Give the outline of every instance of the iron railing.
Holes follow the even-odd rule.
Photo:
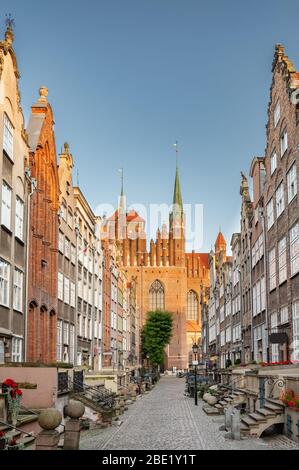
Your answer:
[[[68,378],[68,386],[69,390],[75,393],[81,394],[98,405],[100,406],[112,408],[115,402],[115,394],[106,389],[103,385],[98,387],[94,386],[90,386],[78,381]]]

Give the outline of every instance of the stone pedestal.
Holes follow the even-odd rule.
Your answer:
[[[63,449],[66,450],[78,450],[79,448],[80,436],[80,431],[81,427],[80,422],[78,419],[72,419],[72,418],[66,422],[65,426],[64,441],[64,445]]]
[[[40,426],[43,430],[37,435],[36,442],[36,450],[56,450],[59,442],[60,437],[60,433],[55,429],[60,425],[62,420],[62,416],[60,412],[54,408],[50,408],[42,411],[39,415],[38,422]]]
[[[37,435],[36,442],[36,450],[57,450],[57,448],[60,438],[60,433],[56,430],[43,430]]]

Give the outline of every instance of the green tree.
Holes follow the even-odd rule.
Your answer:
[[[142,351],[145,357],[148,355],[150,361],[153,366],[157,366],[163,364],[164,354],[164,350],[171,338],[172,334],[173,318],[171,313],[164,311],[153,311],[147,313],[147,320],[142,331]]]

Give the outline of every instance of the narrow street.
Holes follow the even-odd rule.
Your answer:
[[[224,420],[223,416],[208,417],[202,410],[202,401],[196,407],[193,400],[184,396],[185,379],[164,376],[149,394],[144,395],[133,404],[121,417],[124,423],[120,426],[113,426],[104,430],[93,430],[82,433],[80,446],[82,450],[96,449],[117,450],[196,450],[213,449],[226,450],[270,450],[299,449],[296,444],[283,436],[270,437],[259,439],[244,439],[237,441],[225,440],[224,433],[218,430]]]

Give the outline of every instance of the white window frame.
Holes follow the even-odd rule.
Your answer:
[[[279,277],[278,275],[279,285],[286,281],[287,277],[287,242],[286,237],[283,237],[278,243],[278,265],[279,271],[278,270]]]
[[[57,361],[61,362],[62,360],[62,327],[63,321],[61,320],[57,320],[57,338],[56,357]]]
[[[287,177],[288,197],[288,203],[290,203],[294,198],[297,194],[297,169],[296,162],[294,162],[287,173]]]
[[[11,230],[11,224],[12,202],[12,190],[11,188],[5,180],[3,180],[2,183],[2,193],[1,214],[1,224],[5,226],[10,230]]]
[[[67,259],[70,259],[70,245],[71,245],[70,241],[66,236],[64,242],[64,247],[65,251],[64,254]]]
[[[274,246],[269,252],[269,290],[271,291],[275,289],[276,287],[276,249]]]
[[[270,157],[270,169],[271,175],[274,173],[277,167],[277,155],[276,151],[273,151]]]
[[[285,128],[280,137],[280,144],[281,158],[283,157],[286,152],[288,148],[288,134],[286,129]]]
[[[9,263],[2,259],[0,259],[0,304],[4,306],[9,307],[10,305],[10,272],[11,266]]]
[[[12,362],[22,362],[23,350],[23,337],[19,336],[13,336],[12,339]]]
[[[63,299],[64,303],[69,304],[70,300],[70,280],[66,277],[64,277],[64,294]]]
[[[293,349],[292,360],[295,361],[299,361],[299,301],[298,301],[292,304],[292,313],[293,333]]]
[[[24,203],[21,198],[18,195],[16,198],[15,219],[15,236],[19,238],[21,240],[23,240],[24,232]]]
[[[3,150],[4,150],[11,160],[13,160],[13,142],[14,128],[11,122],[6,113],[4,113],[3,130]]]
[[[277,101],[277,102],[274,109],[273,116],[274,127],[276,128],[279,122],[281,113],[280,105],[280,101]]]
[[[284,186],[282,181],[277,188],[276,191],[275,195],[276,197],[276,214],[277,218],[282,214],[285,208],[284,197]]]
[[[59,239],[58,248],[60,253],[64,254],[64,235],[59,229]]]
[[[23,282],[24,276],[22,271],[16,268],[14,270],[14,279],[13,300],[13,306],[14,310],[21,312],[23,312]]]
[[[274,208],[273,197],[272,197],[267,204],[267,229],[270,230],[274,223]]]
[[[76,297],[75,286],[75,282],[74,284],[71,280],[70,285],[70,306],[74,308],[75,308],[75,301]]]
[[[64,297],[63,296],[64,278],[63,274],[60,272],[58,272],[58,299],[62,301],[63,301]]]
[[[295,275],[299,270],[299,222],[297,222],[290,230],[290,260],[291,276]]]
[[[284,324],[289,322],[288,306],[285,306],[280,309],[280,324]]]

